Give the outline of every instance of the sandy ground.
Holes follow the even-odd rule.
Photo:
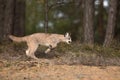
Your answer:
[[[60,65],[45,63],[39,63],[39,64],[35,62],[18,62],[14,63],[14,62],[12,63],[11,61],[11,64],[6,64],[5,66],[4,62],[0,62],[0,67],[1,65],[0,72],[0,80],[120,80],[120,67],[118,66],[108,66],[104,67],[96,66],[98,67],[94,66],[77,65]]]

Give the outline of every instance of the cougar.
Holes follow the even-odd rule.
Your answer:
[[[34,34],[22,37],[15,37],[17,36],[9,35],[9,37],[10,39],[16,42],[26,42],[28,47],[28,49],[26,51],[26,55],[29,57],[36,59],[39,59],[34,55],[36,54],[34,54],[37,49],[39,45],[43,45],[48,47],[48,48],[45,52],[45,53],[49,53],[51,50],[52,49],[56,47],[58,43],[63,42],[67,42],[65,43],[70,44],[72,41],[69,33],[67,33],[64,35],[60,34],[56,34],[42,33],[34,33]]]

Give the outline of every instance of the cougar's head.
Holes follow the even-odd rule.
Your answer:
[[[67,33],[64,35],[65,41],[67,44],[70,44],[72,41],[71,37],[69,33]]]

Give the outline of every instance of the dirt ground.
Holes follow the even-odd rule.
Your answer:
[[[93,66],[77,65],[58,65],[53,63],[49,63],[48,60],[43,60],[42,62],[38,63],[39,62],[29,61],[10,62],[9,63],[7,62],[2,62],[1,60],[0,65],[0,80],[120,80],[120,67],[118,66],[103,66],[105,67],[99,66]]]

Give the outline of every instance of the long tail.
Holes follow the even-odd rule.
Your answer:
[[[26,41],[24,37],[18,37],[11,35],[9,35],[9,38],[14,41],[17,42],[22,42]]]

